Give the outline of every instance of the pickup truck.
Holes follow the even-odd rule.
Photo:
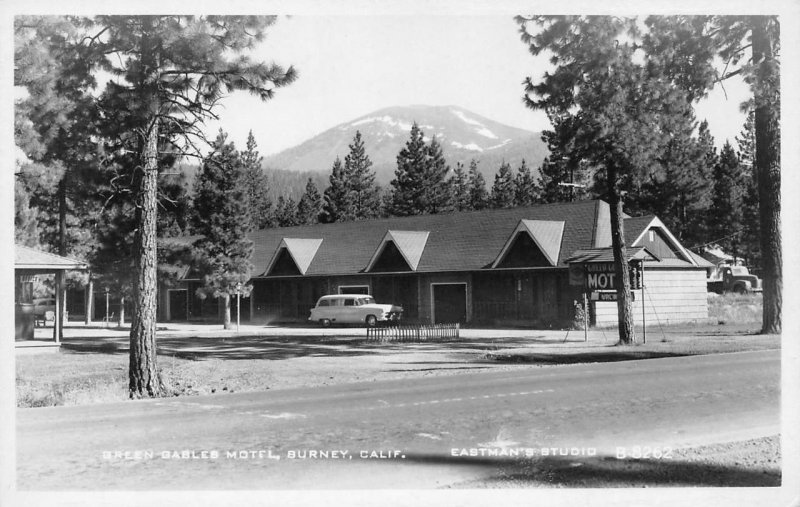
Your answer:
[[[741,266],[721,266],[718,272],[718,278],[714,280],[708,280],[708,291],[721,294],[725,292],[735,292],[741,294],[745,294],[753,292],[761,292],[763,288],[761,280],[756,276],[749,273],[748,268]]]

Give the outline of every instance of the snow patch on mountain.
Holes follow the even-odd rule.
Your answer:
[[[451,141],[451,145],[456,147],[457,148],[480,152],[484,151],[484,149],[474,143],[463,144],[456,141]]]
[[[477,127],[473,130],[478,134],[491,139],[498,139],[498,136],[495,134],[484,125],[480,122],[474,119],[469,117],[461,111],[456,109],[452,109],[451,112],[467,124]]]
[[[349,125],[352,127],[363,125],[370,123],[380,122],[388,125],[393,127],[397,127],[401,130],[406,131],[410,131],[412,127],[412,124],[397,120],[390,116],[386,115],[379,117],[368,117],[354,122]]]
[[[487,146],[486,150],[491,150],[503,147],[504,146],[511,142],[511,139],[507,139],[502,142],[502,143],[488,147]]]

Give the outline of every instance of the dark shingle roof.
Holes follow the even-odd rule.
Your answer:
[[[632,245],[635,240],[644,232],[647,227],[656,217],[652,214],[647,216],[625,218],[623,225],[626,245]]]
[[[417,268],[417,272],[454,271],[470,271],[488,268],[499,254],[521,219],[565,222],[558,266],[566,266],[564,260],[577,250],[593,247],[595,220],[599,207],[608,205],[601,201],[581,201],[572,203],[560,203],[521,208],[477,211],[447,214],[400,217],[363,221],[268,229],[253,232],[250,237],[254,242],[253,262],[255,276],[262,276],[283,238],[310,238],[323,240],[306,273],[307,276],[362,273],[389,230],[404,231],[426,231],[430,233]]]

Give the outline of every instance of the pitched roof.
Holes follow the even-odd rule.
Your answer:
[[[274,264],[279,257],[282,249],[286,249],[297,267],[301,274],[306,274],[307,270],[324,239],[316,238],[283,238],[272,259],[263,274],[268,274]]]
[[[38,250],[21,245],[15,244],[15,268],[20,269],[43,270],[59,270],[63,269],[72,270],[80,270],[87,269],[86,263],[70,258]]]
[[[282,228],[263,229],[250,234],[254,244],[253,262],[255,273],[264,273],[284,238],[323,239],[305,274],[309,276],[359,273],[364,272],[389,231],[424,231],[429,233],[417,265],[417,272],[446,271],[470,271],[490,268],[521,219],[564,223],[560,250],[556,266],[566,267],[565,258],[576,250],[594,247],[595,240],[595,224],[598,210],[608,205],[603,201],[579,201],[571,203],[559,203],[518,208],[474,211],[448,214],[426,215]]]
[[[519,232],[526,232],[542,253],[553,267],[558,262],[565,221],[553,221],[521,219],[511,236],[506,243],[492,266],[495,267],[501,262],[515,241]]]
[[[389,241],[393,242],[411,269],[416,270],[426,245],[430,231],[404,231],[388,230],[380,245],[374,254],[365,270],[369,271],[381,255],[386,245]]]

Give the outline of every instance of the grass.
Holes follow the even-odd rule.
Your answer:
[[[745,294],[727,293],[720,295],[713,293],[709,293],[708,302],[708,307],[709,317],[719,324],[731,324],[760,323],[762,311],[762,295],[758,293]]]

